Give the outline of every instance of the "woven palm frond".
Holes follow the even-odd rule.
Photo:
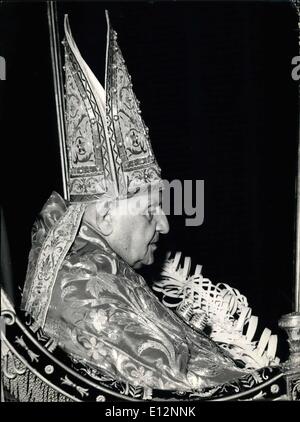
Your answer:
[[[180,317],[195,330],[199,331],[209,328],[211,338],[230,353],[234,359],[242,361],[247,368],[257,368],[278,364],[280,360],[276,357],[277,335],[273,335],[269,329],[264,330],[259,340],[254,339],[255,334],[258,323],[258,318],[252,315],[252,311],[248,304],[247,299],[236,289],[224,283],[213,284],[208,278],[203,277],[201,273],[202,267],[197,264],[194,274],[190,274],[191,261],[189,257],[181,259],[181,253],[177,252],[173,258],[168,257],[163,267],[161,280],[154,283],[153,289],[162,294],[162,301],[168,308],[173,308]]]

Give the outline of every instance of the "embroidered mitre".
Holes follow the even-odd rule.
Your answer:
[[[160,170],[153,153],[149,137],[148,129],[142,119],[138,101],[133,91],[131,80],[120,49],[117,42],[117,33],[111,28],[107,12],[106,14],[108,27],[107,38],[106,68],[105,77],[105,90],[101,85],[82,57],[72,36],[67,14],[64,21],[65,39],[63,43],[65,48],[66,102],[66,124],[67,134],[66,138],[69,169],[68,189],[71,201],[87,201],[92,196],[106,193],[115,197],[125,197],[132,194],[150,184],[161,184]]]

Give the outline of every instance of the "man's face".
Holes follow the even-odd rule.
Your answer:
[[[169,229],[169,225],[166,217],[161,208],[161,192],[157,189],[153,192],[146,192],[125,200],[120,200],[111,212],[112,224],[112,233],[107,239],[110,245],[120,257],[124,259],[128,264],[135,268],[139,268],[143,265],[149,265],[153,263],[154,259],[154,253],[157,248],[157,244],[160,234],[168,233]]]

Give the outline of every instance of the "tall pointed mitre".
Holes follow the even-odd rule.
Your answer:
[[[106,13],[108,27],[105,81],[105,90],[101,85],[83,59],[72,36],[67,15],[65,17],[65,45],[66,103],[67,151],[69,166],[69,175],[68,186],[70,199],[77,201],[87,201],[104,193],[116,197],[126,197],[149,185],[161,183],[160,171],[153,153],[147,128],[142,119],[138,101],[132,89],[131,79],[117,41],[117,35],[110,25],[107,11]]]

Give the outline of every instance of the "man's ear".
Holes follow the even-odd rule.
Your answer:
[[[98,201],[100,202],[96,204],[96,224],[98,229],[101,233],[101,234],[105,236],[109,236],[112,232],[113,228],[111,210],[111,201],[105,200],[103,201]]]

